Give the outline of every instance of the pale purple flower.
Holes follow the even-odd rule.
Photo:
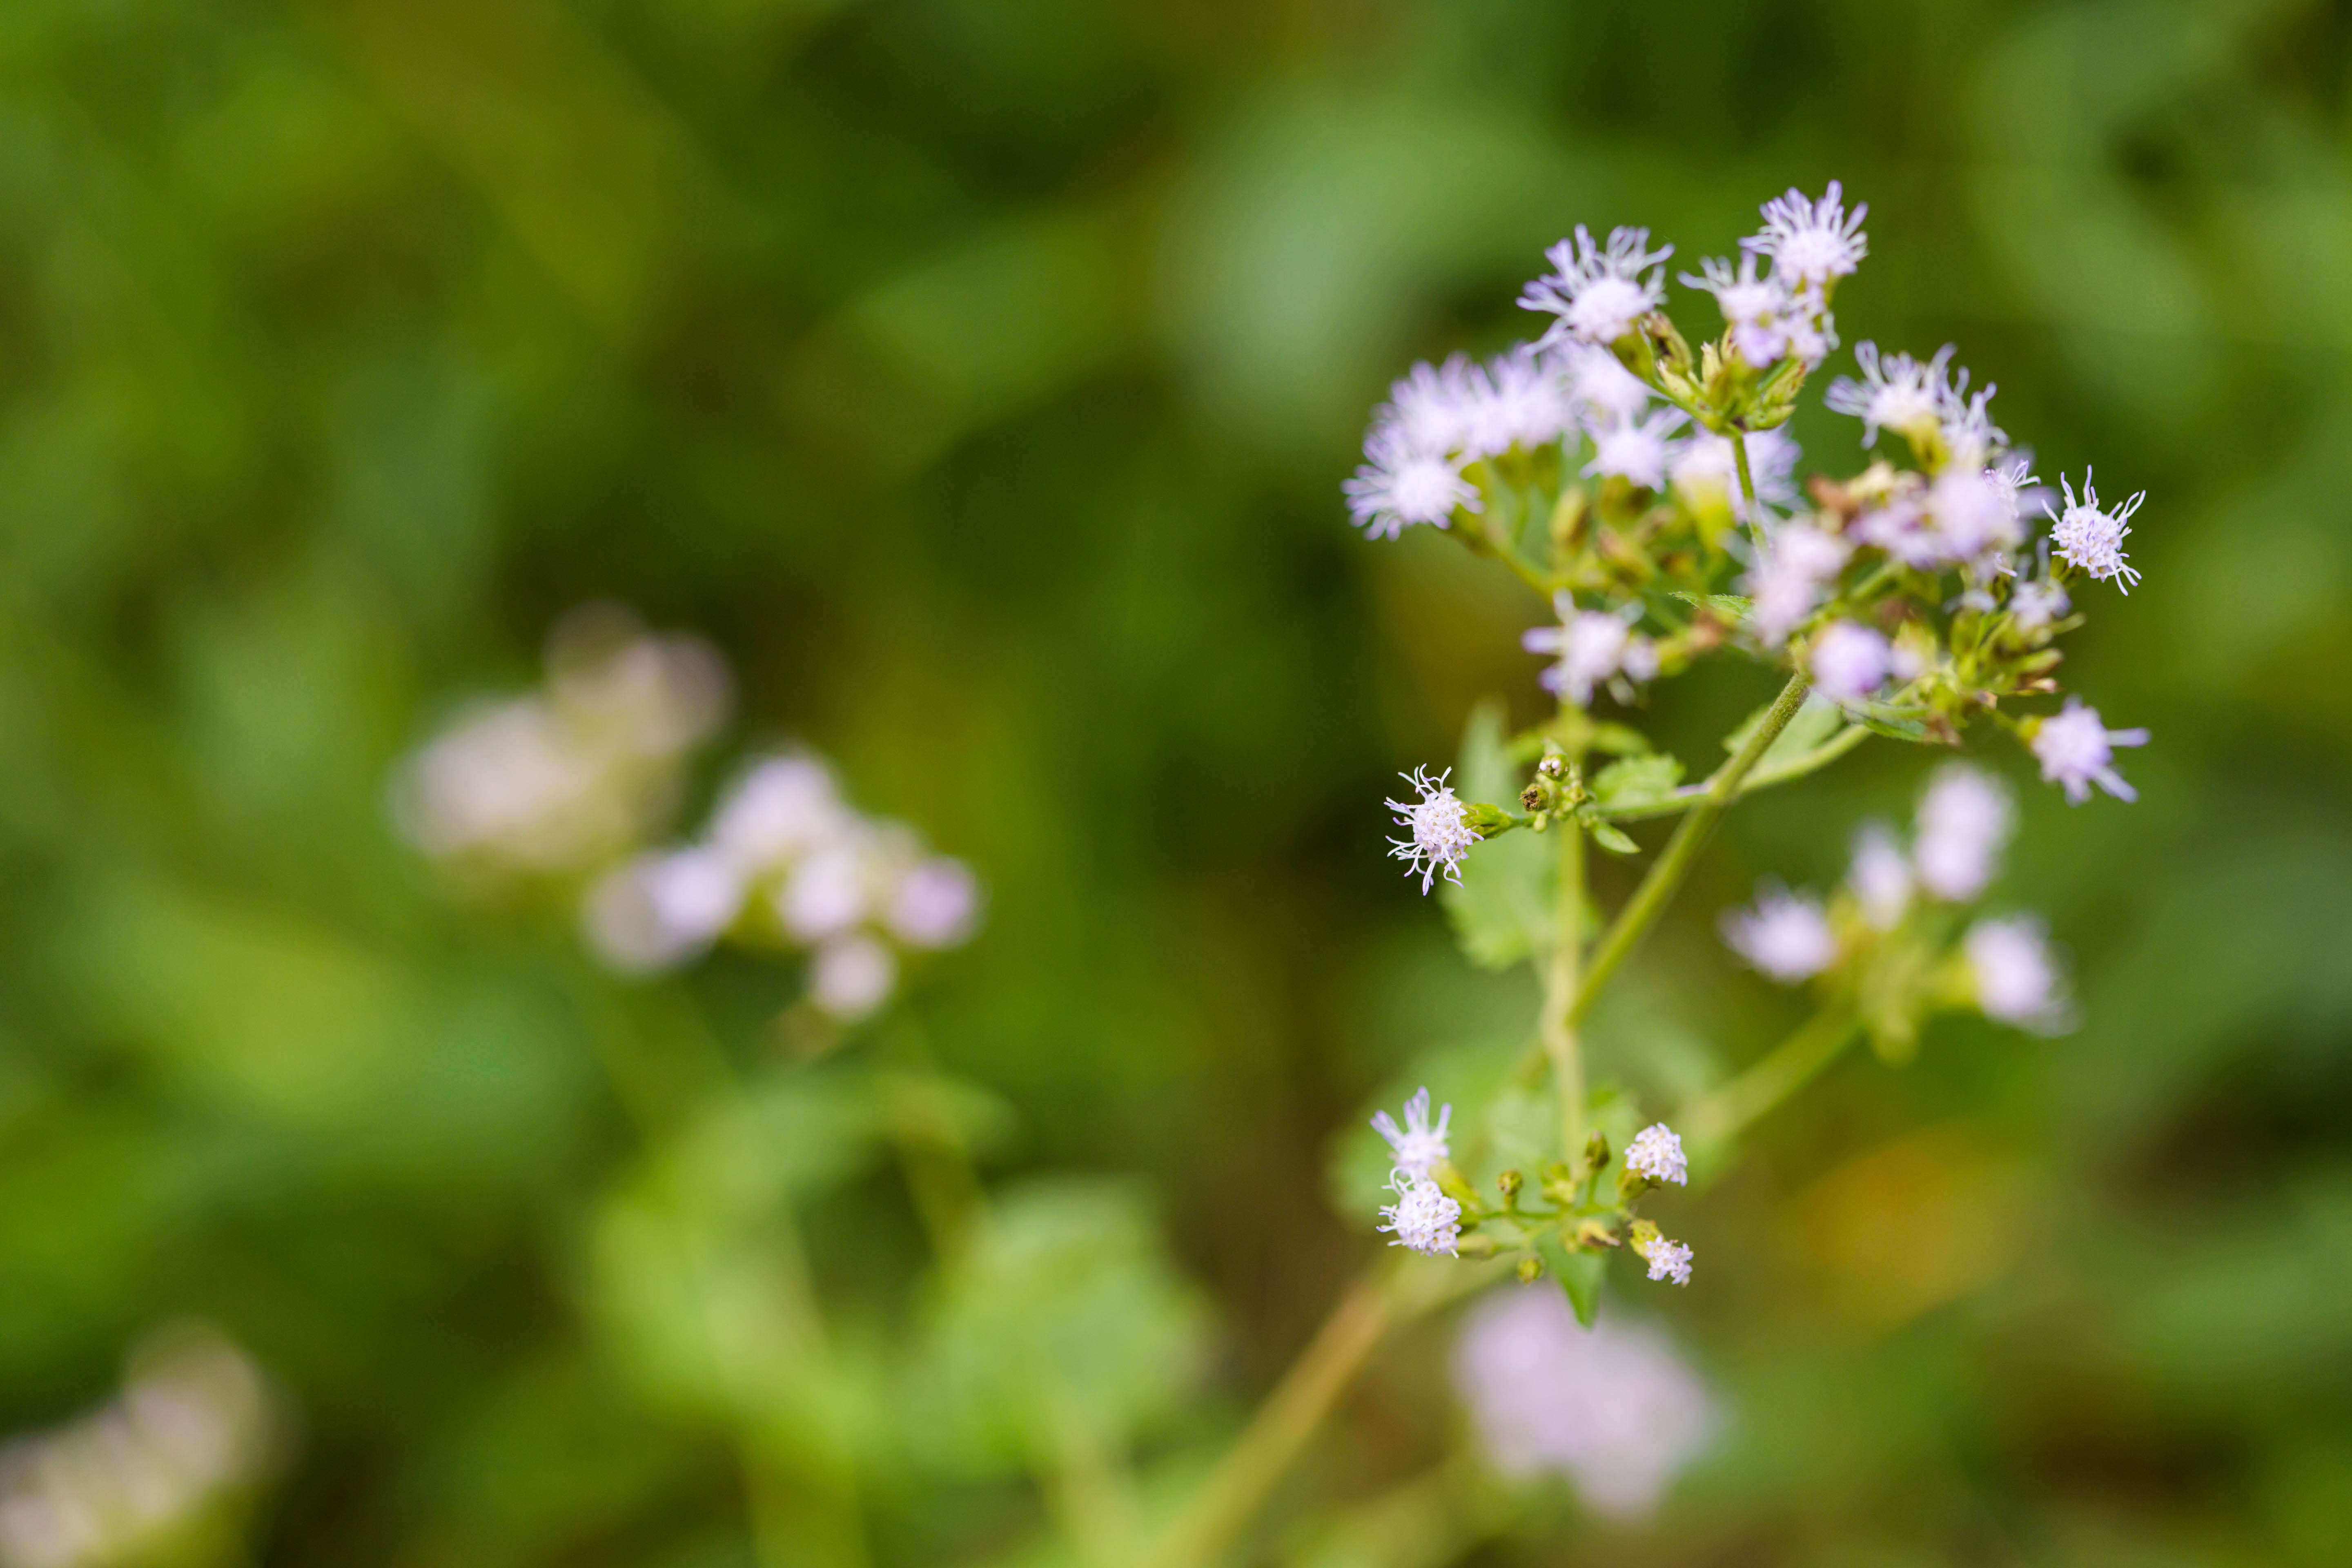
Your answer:
[[[1843,539],[1810,525],[1792,522],[1778,528],[1763,540],[1744,584],[1752,598],[1750,620],[1759,636],[1769,646],[1778,646],[1821,602],[1826,586],[1837,578],[1852,550]]]
[[[1599,423],[1591,428],[1596,455],[1585,469],[1586,474],[1620,477],[1637,486],[1654,490],[1664,488],[1667,463],[1671,453],[1669,438],[1688,418],[1681,410],[1659,409],[1639,421]]]
[[[1570,1479],[1585,1505],[1604,1515],[1630,1519],[1651,1511],[1674,1480],[1712,1441],[1722,1422],[1706,1389],[1660,1330],[1626,1321],[1614,1307],[1591,1329],[1580,1326],[1562,1291],[1548,1283],[1492,1291],[1467,1317],[1454,1361],[1454,1378],[1484,1451],[1502,1473],[1520,1478],[1553,1472]]]
[[[2070,1012],[2042,923],[2028,915],[1979,921],[1969,930],[1962,945],[1979,1009],[1990,1018],[2041,1032],[2058,1033],[2069,1026]]]
[[[1440,453],[1416,451],[1393,427],[1376,426],[1365,443],[1366,464],[1343,484],[1353,521],[1371,539],[1398,538],[1406,526],[1422,523],[1445,528],[1457,508],[1475,512],[1482,508],[1476,489],[1463,478],[1458,461]]]
[[[1523,647],[1529,652],[1554,657],[1555,661],[1539,678],[1545,688],[1580,706],[1588,705],[1595,687],[1622,672],[1640,681],[1656,673],[1655,646],[1632,631],[1622,616],[1577,608],[1571,596],[1563,592],[1555,597],[1556,609],[1562,618],[1559,626],[1531,628],[1522,636]]]
[[[872,1014],[889,997],[897,980],[897,961],[887,947],[868,936],[855,935],[826,942],[817,950],[811,963],[809,984],[811,999],[818,1008],[842,1022],[854,1022]]]
[[[1664,304],[1664,262],[1672,255],[1672,246],[1648,251],[1648,229],[1620,227],[1612,231],[1605,246],[1596,244],[1583,226],[1578,226],[1571,239],[1563,239],[1545,252],[1553,269],[1528,285],[1518,302],[1525,309],[1550,313],[1559,319],[1541,340],[1548,344],[1567,339],[1605,345],[1627,334],[1642,316]]]
[[[1824,195],[1816,201],[1794,188],[1762,206],[1763,230],[1740,241],[1743,249],[1771,258],[1775,273],[1817,285],[1853,273],[1867,252],[1867,236],[1860,229],[1868,211],[1866,204],[1857,204],[1849,215],[1843,208],[1842,184],[1832,180]]]
[[[1761,369],[1777,362],[1789,348],[1788,333],[1781,319],[1789,307],[1788,296],[1780,278],[1757,276],[1757,255],[1752,251],[1742,256],[1736,270],[1728,258],[1708,258],[1702,260],[1702,276],[1682,275],[1683,283],[1712,293],[1726,321],[1734,348],[1749,365]]]
[[[2128,802],[2137,800],[2136,791],[2112,768],[2113,748],[2144,746],[2150,735],[2145,728],[2114,731],[2105,728],[2097,710],[2070,697],[2063,711],[2039,721],[2030,739],[2030,746],[2040,763],[2043,781],[2062,784],[2071,804],[2079,805],[2090,798],[2094,782],[2112,795]]]
[[[2087,468],[2084,490],[2079,503],[2063,474],[2063,511],[2044,503],[2044,511],[2054,520],[2050,542],[2061,557],[2095,580],[2115,580],[2124,594],[2139,582],[2141,574],[2127,563],[2121,545],[2131,531],[2127,522],[2144,501],[2146,491],[2137,492],[2112,511],[2101,508]]]
[[[1633,421],[1646,410],[1653,395],[1647,384],[1627,369],[1606,347],[1572,342],[1551,351],[1567,383],[1572,402],[1589,421],[1623,423]]]
[[[1391,1173],[1390,1186],[1398,1201],[1379,1210],[1386,1223],[1375,1228],[1392,1235],[1391,1244],[1426,1254],[1456,1255],[1461,1204],[1444,1194],[1436,1183],[1424,1177],[1414,1177],[1401,1168]]]
[[[1948,343],[1924,363],[1903,353],[1882,356],[1874,343],[1865,341],[1856,346],[1855,360],[1864,375],[1861,382],[1841,377],[1828,391],[1824,401],[1831,409],[1861,418],[1864,425],[1864,445],[1874,443],[1882,428],[1911,436],[1940,428],[1946,371],[1955,349]]]
[[[1687,1245],[1660,1236],[1644,1241],[1637,1239],[1633,1244],[1637,1252],[1648,1265],[1648,1279],[1653,1281],[1667,1280],[1686,1287],[1691,1278],[1693,1252]]]
[[[1384,1109],[1374,1115],[1370,1124],[1391,1145],[1394,1168],[1415,1179],[1428,1176],[1433,1166],[1448,1158],[1447,1126],[1450,1120],[1451,1104],[1443,1107],[1433,1129],[1429,1121],[1430,1092],[1424,1085],[1406,1102],[1404,1125],[1401,1127]]]
[[[1468,822],[1465,808],[1445,784],[1450,769],[1432,781],[1422,768],[1403,776],[1422,795],[1417,803],[1387,800],[1398,825],[1411,830],[1411,838],[1391,840],[1391,857],[1408,862],[1408,873],[1420,872],[1426,895],[1434,878],[1441,874],[1459,885],[1461,879],[1458,865],[1479,838]]]
[[[1734,449],[1728,437],[1698,431],[1679,445],[1671,460],[1670,477],[1675,488],[1696,504],[1705,504],[1719,494],[1738,520],[1750,522],[1747,502],[1738,484]],[[1748,433],[1743,440],[1759,503],[1766,507],[1789,504],[1796,496],[1793,475],[1801,449],[1781,428]]]
[[[2013,826],[2014,812],[2010,791],[1991,775],[1956,763],[1937,771],[1919,805],[1913,858],[1921,884],[1937,898],[1950,902],[1967,902],[1979,897],[1990,882]]]
[[[1893,830],[1882,822],[1865,823],[1857,834],[1846,881],[1862,910],[1864,919],[1874,930],[1890,931],[1900,921],[1909,903],[1913,889],[1911,864]]]
[[[1459,452],[1468,440],[1475,396],[1473,379],[1477,374],[1465,356],[1457,353],[1448,357],[1440,367],[1419,362],[1391,386],[1390,401],[1375,412],[1374,426],[1393,431],[1408,452],[1441,456]]]
[[[866,919],[872,911],[873,901],[864,846],[855,837],[814,853],[795,866],[775,895],[776,910],[787,931],[799,942],[816,942],[841,934]]]
[[[730,858],[706,847],[637,857],[605,875],[592,889],[583,908],[583,931],[592,948],[609,967],[625,973],[646,973],[669,968],[701,952],[735,921],[745,898],[743,873]]]
[[[1779,884],[1768,882],[1760,889],[1754,907],[1728,912],[1721,920],[1724,942],[1759,972],[1780,984],[1797,984],[1826,970],[1837,958],[1837,941],[1821,904],[1811,897],[1791,893]]]
[[[1531,449],[1557,441],[1575,424],[1573,411],[1567,389],[1547,359],[1539,359],[1533,348],[1524,344],[1468,374],[1469,395],[1462,450],[1465,457],[1495,457],[1516,447]]]
[[[718,805],[709,836],[712,846],[751,876],[780,870],[818,848],[856,833],[857,815],[841,799],[832,772],[823,762],[803,752],[768,758],[754,764],[730,788]]]
[[[2010,595],[2009,609],[2016,626],[2025,631],[2039,631],[2071,611],[2071,601],[2063,589],[2053,583],[2038,580],[2024,580],[2016,584]]]
[[[1625,1152],[1626,1168],[1658,1184],[1687,1184],[1687,1163],[1680,1139],[1664,1123],[1655,1123],[1638,1132]]]
[[[912,948],[942,949],[958,945],[968,939],[978,923],[980,895],[977,880],[963,863],[942,856],[926,859],[908,869],[891,893],[882,919],[891,933]]]
[[[1895,651],[1888,639],[1875,630],[1850,621],[1835,621],[1822,631],[1813,642],[1807,660],[1814,685],[1826,698],[1847,704],[1868,700],[1884,685],[1894,667]]]

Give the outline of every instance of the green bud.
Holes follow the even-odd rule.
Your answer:
[[[1596,1130],[1589,1138],[1585,1152],[1585,1161],[1588,1171],[1597,1173],[1608,1165],[1612,1157],[1611,1148],[1604,1134]]]
[[[1498,1249],[1498,1244],[1493,1236],[1479,1234],[1464,1234],[1456,1239],[1456,1256],[1469,1259],[1481,1259],[1494,1257]]]
[[[1531,1255],[1521,1259],[1516,1269],[1517,1278],[1522,1285],[1531,1285],[1540,1279],[1543,1271],[1541,1262],[1535,1257]]]
[[[1523,1187],[1523,1178],[1520,1173],[1515,1169],[1502,1171],[1497,1178],[1497,1187],[1507,1199],[1515,1198]]]

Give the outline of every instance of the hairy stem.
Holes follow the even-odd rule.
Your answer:
[[[1728,1138],[1761,1118],[1809,1081],[1839,1055],[1858,1032],[1858,1022],[1847,1007],[1832,1006],[1817,1015],[1736,1078],[1687,1106],[1680,1115],[1685,1129],[1696,1141],[1710,1142]]]
[[[1539,1036],[1554,1073],[1562,1124],[1562,1159],[1574,1163],[1584,1143],[1585,1081],[1572,1011],[1576,1000],[1582,937],[1583,868],[1583,833],[1574,822],[1564,822],[1554,828],[1560,837],[1552,952],[1545,972],[1543,999],[1539,1018]]]

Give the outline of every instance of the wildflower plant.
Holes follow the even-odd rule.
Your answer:
[[[1451,774],[1410,773],[1419,800],[1390,802],[1403,833],[1391,852],[1446,900],[1469,956],[1489,967],[1532,962],[1542,982],[1541,1006],[1518,1070],[1486,1106],[1456,1106],[1431,1129],[1425,1089],[1406,1110],[1409,1133],[1380,1116],[1394,1161],[1381,1226],[1394,1246],[1530,1281],[1550,1273],[1590,1324],[1608,1256],[1633,1255],[1650,1281],[1692,1282],[1692,1249],[1670,1237],[1672,1199],[1699,1163],[1863,1037],[1890,1063],[1909,1058],[1927,1016],[1960,1008],[2030,1031],[2063,1029],[2070,1016],[2058,965],[2037,920],[1977,912],[2015,821],[2009,786],[1967,763],[1935,771],[1907,842],[1885,824],[1863,827],[1847,884],[1824,897],[1769,883],[1720,923],[1731,952],[1768,979],[1817,994],[1820,1016],[1747,1072],[1632,1136],[1633,1108],[1587,1085],[1579,1030],[1593,1002],[1674,898],[1721,816],[1746,795],[1805,778],[1874,738],[1950,750],[1984,732],[2017,742],[2075,805],[2099,792],[2131,800],[2115,751],[2146,742],[2060,689],[2061,644],[2093,588],[2137,583],[2124,546],[2144,496],[2108,505],[2084,477],[2045,489],[1949,344],[1924,356],[1860,343],[1824,401],[1860,423],[1857,460],[1802,477],[1785,426],[1838,346],[1834,291],[1868,257],[1865,213],[1833,183],[1818,198],[1795,191],[1764,205],[1760,230],[1679,280],[1710,298],[1721,326],[1696,344],[1667,311],[1671,247],[1641,229],[1575,230],[1518,300],[1543,330],[1486,364],[1414,365],[1375,414],[1348,500],[1368,539],[1430,526],[1520,581],[1549,614],[1523,641],[1553,706],[1517,734],[1483,709]],[[1759,665],[1781,676],[1780,690],[1724,740],[1724,760],[1696,781],[1633,721],[1649,691],[1710,658]],[[1632,825],[1675,821],[1624,906],[1603,917],[1587,892],[1587,854],[1641,858]],[[1528,1125],[1529,1094],[1549,1095],[1548,1125]]]

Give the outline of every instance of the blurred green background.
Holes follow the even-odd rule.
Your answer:
[[[0,1425],[44,1427],[106,1397],[126,1344],[158,1319],[196,1313],[247,1346],[300,1410],[300,1446],[252,1524],[255,1560],[291,1565],[751,1562],[735,1463],[704,1415],[640,1375],[599,1297],[597,1215],[639,1157],[598,1041],[625,1032],[656,1084],[679,1035],[756,1062],[782,981],[719,963],[677,991],[596,978],[563,921],[457,901],[388,831],[383,779],[457,697],[528,684],[554,617],[595,597],[711,637],[740,675],[738,746],[797,735],[836,757],[863,804],[913,820],[989,883],[990,928],[908,1004],[937,1058],[1012,1108],[989,1176],[1120,1177],[1165,1223],[1181,1278],[1153,1300],[1213,1324],[1176,1451],[1224,1431],[1309,1332],[1373,1239],[1326,1195],[1327,1149],[1418,1052],[1528,1017],[1522,981],[1474,974],[1381,848],[1395,770],[1445,759],[1483,692],[1535,712],[1534,604],[1431,534],[1374,547],[1349,533],[1338,494],[1368,409],[1409,359],[1529,335],[1512,296],[1570,224],[1645,223],[1689,258],[1727,248],[1770,194],[1837,177],[1871,205],[1871,260],[1838,295],[1843,335],[1924,352],[1952,339],[2040,465],[2152,493],[2133,538],[2147,582],[2075,639],[2070,684],[2155,742],[2126,761],[2143,799],[2071,810],[2000,751],[2028,811],[2001,900],[2042,908],[2074,957],[2085,1025],[2056,1042],[1948,1023],[1906,1071],[1848,1060],[1687,1215],[1700,1282],[1634,1301],[1678,1336],[1733,1415],[1718,1450],[1647,1529],[1589,1526],[1545,1506],[1470,1551],[1488,1563],[2335,1565],[2352,1547],[2352,13],[2298,0],[2071,4],[1488,0],[14,0],[0,35]],[[1826,882],[1863,813],[1902,814],[1929,758],[1877,742],[1814,783],[1743,808],[1597,1032],[1599,1068],[1656,1103],[1765,1047],[1799,1013],[1718,951],[1712,921],[1764,873]],[[1287,1561],[1455,1445],[1440,1324],[1384,1351],[1272,1512],[1253,1560]],[[877,1166],[806,1205],[808,1255],[847,1363],[922,1310],[922,1242],[898,1178]],[[886,1465],[865,1502],[881,1562],[1019,1556],[1022,1483]],[[1694,759],[1770,681],[1738,670],[1661,694],[1658,723]],[[1816,458],[1846,465],[1855,429],[1811,407],[1795,429]],[[1321,1562],[1436,1561],[1381,1528]]]

